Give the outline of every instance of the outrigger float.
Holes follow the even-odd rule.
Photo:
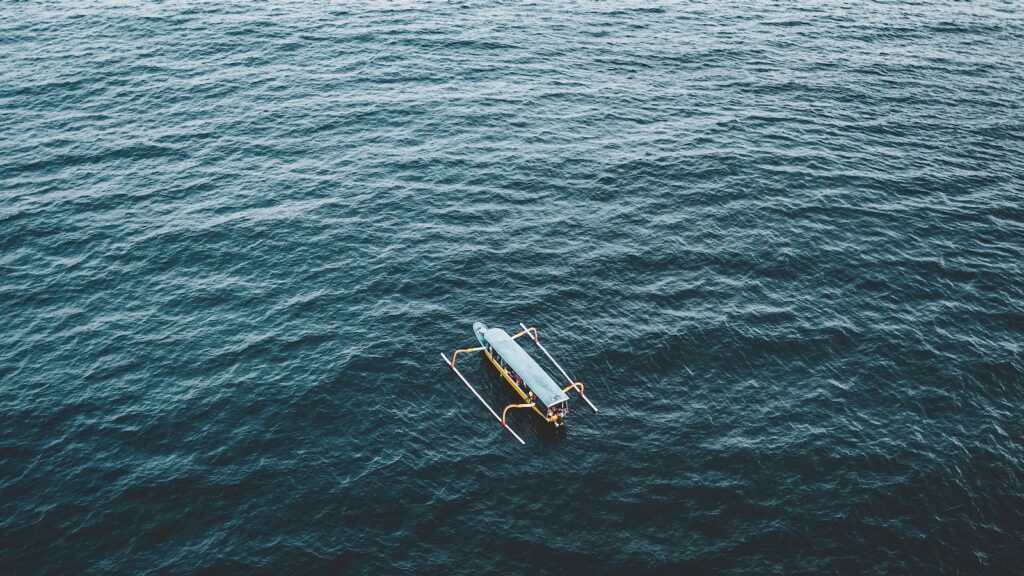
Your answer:
[[[562,426],[568,411],[568,391],[575,389],[596,414],[597,409],[584,394],[583,382],[574,381],[540,343],[537,329],[520,324],[521,331],[512,336],[500,328],[489,328],[478,321],[472,327],[481,346],[455,350],[450,360],[443,352],[441,357],[488,410],[522,445],[526,442],[508,426],[506,418],[509,411],[515,409],[531,409],[549,423],[557,427]],[[456,367],[456,361],[459,354],[481,351],[524,402],[506,406],[500,417],[483,398]],[[569,383],[565,388],[560,387],[515,340],[528,334],[534,343],[561,373]]]

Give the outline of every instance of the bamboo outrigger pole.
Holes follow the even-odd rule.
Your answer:
[[[444,353],[441,353],[441,356],[444,360],[467,386],[471,391],[504,428],[508,430],[521,444],[525,445],[525,441],[507,425],[473,387],[455,366],[453,361],[450,361]]]
[[[569,388],[574,388],[579,383],[579,391],[581,396],[584,400],[592,409],[596,414],[598,410],[591,401],[587,398],[583,392],[583,387],[582,383],[575,382],[560,365],[550,354],[539,341],[539,334],[536,329],[532,329],[533,341],[544,354],[558,369],[570,384]],[[523,333],[530,333],[531,329],[529,329],[522,323],[518,323],[523,330]]]

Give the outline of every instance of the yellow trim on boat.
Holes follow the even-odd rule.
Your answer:
[[[483,352],[488,359],[503,377],[514,389],[524,401],[531,402],[529,398],[510,377],[507,372],[496,361],[488,351],[484,347]],[[554,421],[557,417],[552,417],[550,418],[537,408],[534,402],[532,409],[547,422],[550,423]]]

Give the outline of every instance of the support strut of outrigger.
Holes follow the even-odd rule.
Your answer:
[[[515,404],[511,404],[505,407],[502,413],[502,417],[501,419],[502,425],[507,427],[506,418],[508,411],[512,409],[531,408],[535,406],[535,403],[531,402],[532,403]]]
[[[570,389],[577,388],[581,396],[596,414],[598,410],[594,404],[585,396],[582,383],[573,381],[566,372],[550,354],[539,341],[539,334],[536,328],[528,328],[522,323],[520,323],[521,331],[512,338],[515,338],[527,334],[531,335],[534,343],[557,368],[570,384],[562,391],[567,391]]]
[[[442,358],[478,399],[505,429],[507,429],[520,443],[525,445],[525,441],[506,424],[503,417],[499,417],[498,415],[484,399],[480,395],[455,366],[455,359],[458,353],[463,352],[473,352],[483,350],[482,347],[473,348],[458,350],[454,352],[451,361],[446,357],[444,353],[440,353]]]

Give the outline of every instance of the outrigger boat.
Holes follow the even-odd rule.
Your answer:
[[[575,389],[596,414],[597,409],[584,394],[583,382],[574,381],[540,343],[537,329],[519,324],[523,330],[512,336],[500,328],[489,328],[478,321],[472,326],[480,346],[455,350],[450,360],[444,353],[440,353],[444,360],[498,421],[524,445],[524,440],[509,427],[506,419],[509,411],[515,409],[531,409],[549,423],[557,427],[562,426],[568,411],[568,391]],[[483,398],[455,366],[459,353],[483,352],[485,357],[492,363],[502,377],[522,399],[524,403],[512,404],[505,407],[500,417]],[[515,340],[528,334],[534,343],[561,373],[570,384],[562,389],[548,374]]]

